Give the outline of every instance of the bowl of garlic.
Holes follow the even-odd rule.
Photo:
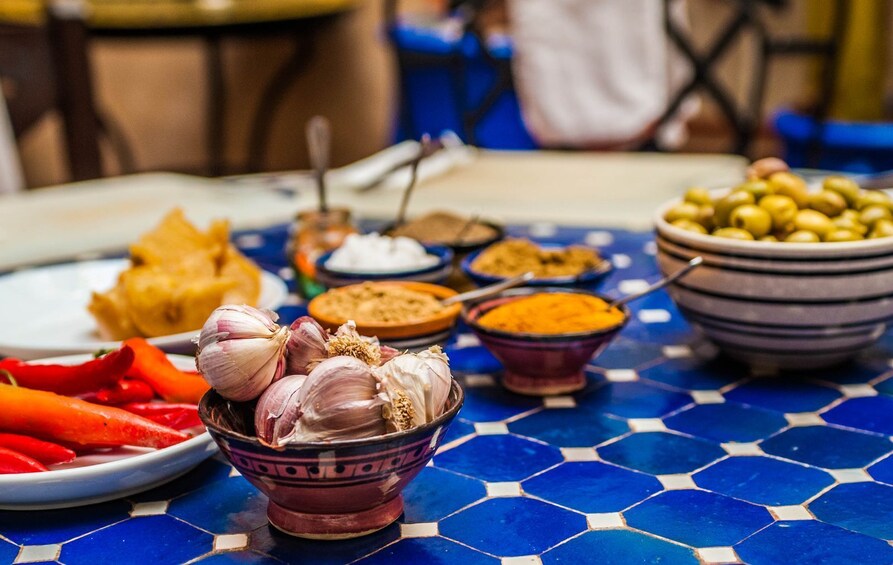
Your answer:
[[[314,539],[344,539],[365,535],[392,524],[403,512],[402,490],[431,459],[464,400],[463,391],[452,376],[446,355],[436,346],[419,353],[403,353],[380,344],[376,338],[360,336],[350,321],[331,334],[310,317],[301,317],[289,326],[279,326],[273,313],[245,306],[220,306],[207,321],[197,339],[196,366],[213,388],[201,400],[198,411],[211,436],[234,467],[251,483],[269,497],[268,518],[274,527],[293,536]]]

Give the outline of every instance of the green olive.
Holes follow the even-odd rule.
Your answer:
[[[821,241],[819,235],[814,232],[807,230],[797,230],[787,236],[784,240],[785,242],[796,243],[816,243]]]
[[[886,219],[878,219],[875,223],[868,237],[873,239],[875,238],[888,237],[893,236],[893,221]]]
[[[798,208],[806,208],[808,204],[809,194],[808,188],[806,183],[801,177],[789,172],[784,171],[772,174],[769,178],[769,183],[772,187],[775,193],[787,196],[793,199],[797,204]]]
[[[694,187],[687,190],[684,196],[684,201],[695,204],[699,206],[708,205],[712,205],[712,200],[707,189],[698,187]]]
[[[848,206],[854,206],[860,194],[861,189],[857,183],[851,179],[841,176],[829,176],[824,179],[822,186],[824,190],[836,192],[844,198]]]
[[[766,196],[759,202],[759,206],[767,211],[770,215],[772,219],[773,230],[778,231],[782,231],[787,225],[791,223],[798,210],[796,202],[788,196],[775,194]]]
[[[777,242],[780,240],[774,235],[767,235],[760,238],[759,237],[759,241],[768,242]]]
[[[857,241],[865,238],[860,234],[850,230],[837,229],[830,232],[825,238],[825,242],[836,242]]]
[[[774,192],[774,190],[767,181],[761,180],[751,180],[737,186],[732,190],[749,192],[753,195],[756,201],[760,201],[760,199]]]
[[[672,225],[680,228],[685,230],[699,233],[704,234],[708,234],[707,230],[704,226],[697,222],[685,218],[681,218],[672,222]]]
[[[773,222],[771,215],[764,209],[756,205],[742,205],[734,209],[730,216],[730,223],[732,227],[746,230],[752,234],[755,238],[759,238],[768,234],[772,230]]]
[[[863,208],[862,207],[860,215],[860,222],[870,229],[872,229],[876,221],[883,219],[893,220],[893,214],[886,206],[874,204]]]
[[[809,207],[824,214],[829,217],[833,217],[838,215],[847,209],[847,203],[843,196],[836,192],[828,190],[824,190],[818,193],[810,194],[809,199]]]
[[[733,191],[718,202],[715,206],[715,210],[714,221],[717,226],[721,227],[725,227],[729,226],[729,219],[733,210],[739,206],[744,205],[750,205],[755,204],[755,198],[752,193],[744,191]]]
[[[865,191],[856,199],[855,208],[860,211],[872,205],[879,205],[887,207],[891,206],[890,198],[883,192],[877,191]]]
[[[855,232],[863,236],[868,232],[868,227],[863,224],[856,219],[855,220],[846,215],[841,215],[831,219],[836,229],[847,230]]]
[[[858,211],[854,209],[847,209],[840,213],[840,217],[844,217],[850,219],[855,222],[859,222],[859,217],[860,215]]]
[[[699,207],[699,212],[696,221],[703,226],[709,231],[715,227],[714,218],[715,211],[713,205],[703,205]]]
[[[725,238],[741,240],[754,240],[754,236],[748,231],[742,229],[730,227],[726,227],[714,231],[712,235]]]
[[[832,221],[825,215],[815,210],[808,209],[800,210],[795,216],[793,223],[796,230],[805,230],[817,233],[821,239],[834,228]]]
[[[685,219],[693,221],[697,219],[699,213],[699,209],[697,205],[689,202],[682,202],[669,209],[665,215],[665,220],[670,223],[672,223],[680,219]]]

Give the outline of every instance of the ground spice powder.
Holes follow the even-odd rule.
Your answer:
[[[433,295],[408,289],[398,285],[389,285],[364,283],[331,290],[316,299],[319,314],[332,318],[346,320],[353,320],[360,325],[372,323],[398,323],[424,319],[444,309],[438,299]]]
[[[515,276],[528,272],[533,272],[536,278],[548,278],[580,275],[599,266],[602,260],[595,250],[581,246],[572,246],[562,249],[543,249],[526,239],[509,239],[491,246],[485,250],[473,261],[471,268],[478,272],[494,276],[508,277]]]
[[[526,333],[550,335],[601,330],[620,324],[624,318],[623,312],[617,308],[608,309],[605,301],[593,296],[574,293],[542,293],[528,297],[517,299],[492,309],[476,320],[483,327],[509,332]]]

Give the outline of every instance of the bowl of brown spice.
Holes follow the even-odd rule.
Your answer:
[[[504,228],[497,224],[474,217],[467,217],[445,211],[433,211],[408,221],[400,226],[390,225],[383,231],[389,235],[410,237],[427,245],[443,245],[452,249],[457,255],[461,255],[478,250],[502,239],[505,233]]]
[[[314,298],[308,305],[308,313],[324,327],[334,330],[349,320],[355,321],[359,334],[370,336],[377,336],[383,343],[399,349],[412,349],[431,345],[447,339],[461,311],[461,304],[443,305],[441,301],[457,294],[454,290],[443,286],[426,283],[406,281],[382,281],[378,282],[368,282],[332,289]]]
[[[547,244],[539,245],[527,239],[511,238],[493,244],[484,249],[470,255],[463,260],[461,266],[465,274],[480,286],[497,283],[527,272],[534,272],[534,277],[526,286],[579,288],[595,290],[614,269],[610,261],[601,257],[596,249],[582,245],[563,246]]]

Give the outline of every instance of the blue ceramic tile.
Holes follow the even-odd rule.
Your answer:
[[[256,551],[273,557],[287,563],[312,563],[320,565],[343,565],[369,555],[400,538],[400,529],[398,524],[393,524],[382,530],[359,538],[331,541],[302,539],[282,533],[270,526],[264,526],[252,532],[249,539],[250,547]]]
[[[597,513],[618,512],[634,504],[663,489],[661,484],[655,477],[598,462],[567,462],[523,482],[522,485],[524,492],[563,506],[586,513]]]
[[[403,491],[404,503],[404,522],[434,522],[486,496],[486,489],[480,481],[458,475],[448,471],[434,467],[425,467],[422,471]]]
[[[499,385],[493,386],[486,386],[464,387],[465,393],[465,402],[459,413],[459,417],[467,421],[478,422],[501,421],[525,412],[542,405],[541,399],[518,395],[510,392]]]
[[[727,400],[786,413],[795,413],[816,411],[832,402],[840,396],[839,392],[832,388],[789,377],[773,377],[756,379],[724,393]]]
[[[375,564],[391,564],[395,563],[412,564],[448,565],[458,563],[465,565],[499,565],[500,561],[497,559],[451,541],[439,537],[419,538],[404,539],[385,548],[369,557],[357,562],[370,565]]]
[[[706,362],[691,358],[670,360],[640,372],[640,377],[671,385],[682,389],[693,390],[717,390],[727,385],[740,380],[746,376],[745,368],[724,358],[719,361]]]
[[[792,521],[775,523],[742,542],[735,549],[741,559],[752,565],[775,565],[781,563],[860,565],[872,563],[893,563],[893,547],[882,541],[817,521]]]
[[[475,432],[473,424],[457,418],[453,420],[449,427],[442,441],[444,445],[455,440],[466,436]]]
[[[571,512],[535,499],[517,497],[490,499],[450,517],[440,522],[439,530],[441,535],[494,555],[502,557],[540,554],[571,536],[587,529],[586,519],[583,515]]]
[[[103,527],[128,518],[132,505],[122,499],[110,502],[78,508],[75,512],[71,509],[30,511],[0,511],[0,535],[15,543],[23,545],[43,545],[63,542]]]
[[[229,565],[252,564],[279,564],[284,562],[269,556],[264,555],[251,551],[239,551],[237,552],[228,552],[211,555],[197,562],[206,565]]]
[[[92,565],[121,563],[123,555],[131,562],[158,565],[183,563],[210,552],[213,546],[213,536],[167,515],[133,518],[103,529],[63,545],[60,561],[68,565],[86,564]]]
[[[568,409],[547,409],[509,424],[509,430],[514,433],[534,438],[561,447],[589,447],[597,445],[628,432],[629,428],[625,422],[603,415],[597,410],[579,407]]]
[[[593,390],[578,400],[578,405],[590,408],[613,415],[625,418],[659,418],[692,402],[691,397],[687,394],[669,391],[641,382],[610,382]]]
[[[752,442],[769,436],[787,425],[787,421],[782,414],[732,403],[727,402],[716,404],[706,404],[694,406],[664,420],[667,427],[696,436],[714,440],[720,442]]]
[[[185,475],[171,482],[154,489],[127,497],[134,502],[141,502],[169,500],[198,489],[212,482],[227,479],[232,469],[231,465],[212,458],[201,463],[196,468]]]
[[[840,404],[822,415],[827,422],[861,430],[887,435],[893,435],[893,396],[879,395],[871,397],[852,398]]]
[[[494,373],[501,370],[502,366],[498,360],[483,346],[464,347],[462,350],[448,349],[444,350],[449,357],[451,370],[457,375],[471,373]]]
[[[544,565],[594,563],[601,565],[641,565],[645,564],[666,565],[698,564],[699,562],[691,549],[662,540],[639,532],[619,529],[588,532],[543,554],[542,561]]]
[[[624,513],[627,525],[635,528],[696,547],[730,546],[740,541],[773,521],[772,517],[765,508],[717,494],[694,490],[675,490],[665,492],[649,499]]]
[[[876,384],[875,386],[876,390],[882,394],[890,395],[893,396],[893,376]]]
[[[236,533],[244,533],[254,530],[267,522],[266,514],[267,498],[242,477],[233,477],[222,481],[218,481],[170,502],[168,513],[215,534]]]
[[[888,457],[871,466],[868,470],[869,474],[876,480],[888,484],[893,485],[893,456],[888,456]]]
[[[662,347],[656,344],[641,342],[618,337],[593,362],[594,366],[607,369],[634,369],[660,358],[662,354]]]
[[[809,504],[809,508],[818,519],[857,532],[883,539],[893,539],[893,486],[879,484],[868,482],[840,484]]]
[[[855,468],[864,467],[893,450],[893,444],[885,438],[826,426],[793,427],[761,443],[764,452],[781,457],[828,469]]]
[[[804,502],[834,482],[833,477],[821,470],[765,457],[730,457],[700,471],[693,476],[695,483],[702,488],[754,503],[775,506],[794,505]]]
[[[820,370],[815,370],[802,373],[803,376],[835,384],[863,384],[872,381],[890,370],[887,362],[888,358],[880,359],[874,359],[861,357],[841,366]]]
[[[645,324],[634,317],[619,335],[624,338],[635,341],[652,343],[660,345],[673,345],[687,342],[693,337],[692,330],[673,305],[669,301],[650,304],[637,304],[633,311],[638,311],[642,309],[663,309],[671,313],[671,320],[667,322]]]
[[[652,474],[675,474],[691,472],[725,456],[726,452],[717,444],[703,440],[664,432],[647,432],[634,434],[608,445],[598,448],[598,453],[602,459],[622,466]]]
[[[13,563],[19,551],[19,547],[17,546],[2,540],[0,540],[0,563]]]
[[[478,478],[489,482],[519,481],[556,464],[563,460],[559,450],[553,447],[544,445],[511,435],[493,435],[476,437],[446,452],[435,456],[434,461],[435,466]]]

